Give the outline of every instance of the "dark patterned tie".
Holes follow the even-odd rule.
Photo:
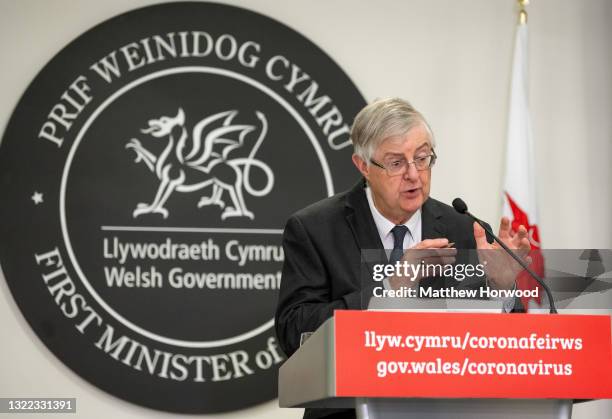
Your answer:
[[[389,262],[390,264],[394,264],[398,261],[400,261],[404,253],[403,248],[404,237],[409,230],[405,225],[396,225],[391,231],[394,237],[394,247],[390,255]]]

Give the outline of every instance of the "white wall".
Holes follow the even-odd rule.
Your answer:
[[[350,0],[304,1],[236,0],[223,2],[248,8],[277,19],[305,35],[339,62],[368,100],[390,95],[408,98],[427,116],[436,133],[440,158],[434,171],[432,195],[447,202],[462,195],[476,214],[495,223],[500,213],[500,192],[513,34],[516,16],[515,0],[452,0],[359,2]],[[535,140],[542,241],[546,248],[612,248],[612,121],[612,24],[612,2],[608,0],[534,0],[529,7],[531,78],[531,111]],[[16,103],[33,77],[57,51],[90,27],[117,14],[155,2],[143,0],[0,0],[0,65],[2,69],[0,105],[0,130],[4,129]],[[124,402],[96,389],[65,368],[34,335],[19,312],[0,273],[0,327],[3,337],[0,347],[0,396],[51,396],[78,397],[79,417],[160,417],[165,415]],[[299,411],[278,410],[272,402],[244,411],[221,416],[229,418],[299,418]],[[575,407],[575,418],[612,417],[611,403],[599,402]]]

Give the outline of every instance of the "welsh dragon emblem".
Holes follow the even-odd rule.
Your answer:
[[[180,107],[175,117],[164,116],[148,121],[148,126],[140,131],[157,139],[166,141],[166,145],[162,152],[156,155],[145,148],[138,139],[133,138],[124,146],[135,151],[137,163],[142,161],[160,182],[152,203],[139,203],[133,213],[134,218],[144,214],[158,213],[167,218],[169,214],[165,205],[173,192],[191,193],[212,186],[212,194],[202,197],[197,204],[198,208],[213,205],[218,206],[223,210],[221,220],[231,217],[247,217],[254,220],[254,214],[246,208],[243,191],[255,197],[266,196],[271,190],[274,183],[274,175],[270,167],[254,157],[267,134],[267,121],[263,113],[255,112],[261,126],[233,123],[239,111],[233,110],[221,112],[207,117],[199,121],[190,133],[186,128],[184,111]],[[250,183],[250,175],[252,167],[264,172],[266,184],[260,189],[254,189]],[[253,143],[246,157],[235,156],[235,150],[247,145],[252,138]],[[258,135],[249,135],[257,131]],[[224,200],[229,198],[229,204]]]

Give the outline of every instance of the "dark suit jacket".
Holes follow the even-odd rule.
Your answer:
[[[286,224],[283,240],[285,257],[278,305],[275,319],[276,331],[280,345],[289,357],[299,346],[301,333],[314,331],[338,309],[365,309],[362,299],[362,289],[364,270],[361,261],[362,249],[383,249],[382,244],[365,195],[364,184],[362,180],[351,189],[313,204],[292,215]],[[467,216],[457,213],[453,208],[430,197],[422,207],[422,239],[437,238],[447,238],[459,249],[475,249],[472,222]],[[306,409],[304,418],[320,418],[334,412],[326,409]]]

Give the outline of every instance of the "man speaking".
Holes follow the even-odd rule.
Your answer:
[[[444,249],[451,245],[459,249],[497,249],[499,245],[489,243],[484,230],[465,215],[459,214],[451,207],[429,197],[432,169],[436,161],[435,142],[430,128],[423,116],[404,100],[391,98],[376,101],[362,109],[356,117],[351,132],[354,151],[352,160],[364,178],[349,190],[313,204],[292,215],[286,224],[283,240],[285,258],[275,322],[280,345],[288,356],[297,350],[303,333],[313,332],[338,309],[361,309],[361,251],[367,249],[392,249],[390,260],[399,249],[400,256],[407,249]],[[521,226],[516,234],[511,234],[510,221],[504,217],[501,222],[498,236],[512,249],[530,249],[526,228]],[[355,410],[306,409],[304,418],[355,418]],[[514,288],[514,276],[489,276],[490,286],[500,289]]]

